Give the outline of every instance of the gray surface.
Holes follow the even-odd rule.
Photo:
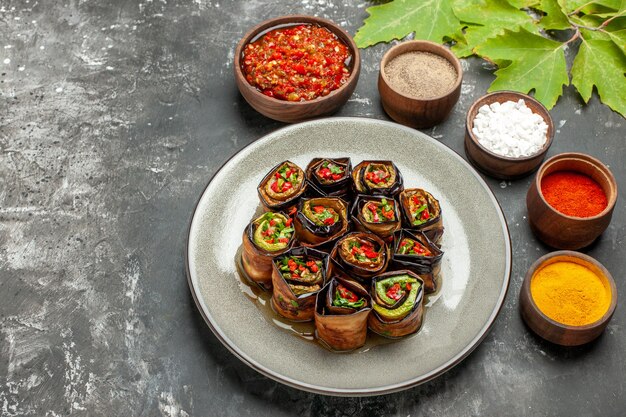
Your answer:
[[[193,306],[184,275],[182,254],[188,220],[194,204],[209,178],[229,156],[259,137],[283,125],[256,114],[238,95],[231,74],[234,45],[247,29],[264,18],[290,12],[316,14],[342,23],[352,34],[364,19],[366,2],[334,7],[327,1],[278,2],[197,0],[136,2],[120,0],[51,2],[0,1],[0,296],[0,415],[67,415],[266,416],[421,415],[587,415],[618,416],[626,407],[624,346],[626,342],[624,309],[619,305],[606,333],[592,345],[574,349],[558,348],[538,339],[525,328],[518,314],[517,293],[527,267],[548,249],[535,240],[528,229],[524,199],[531,177],[510,183],[489,180],[508,218],[513,240],[514,274],[505,306],[489,336],[467,360],[439,379],[403,393],[363,399],[328,398],[291,389],[263,377],[236,359],[211,333]],[[549,155],[565,151],[584,151],[608,163],[621,185],[626,179],[624,119],[594,99],[586,108],[570,87],[551,113],[558,131]],[[425,131],[462,154],[463,118],[471,102],[484,93],[492,77],[490,68],[478,60],[469,60],[461,99],[447,123]],[[587,253],[603,262],[616,279],[619,293],[624,294],[626,210],[620,197],[610,227]],[[362,51],[363,69],[355,94],[339,114],[385,119],[376,92],[377,65],[387,47],[383,45]]]
[[[290,385],[321,393],[369,395],[395,391],[433,378],[458,363],[482,340],[501,307],[508,287],[511,268],[511,246],[504,217],[492,193],[464,161],[447,147],[415,130],[387,122],[363,118],[330,118],[291,126],[266,136],[240,152],[221,169],[203,194],[193,218],[189,238],[189,272],[194,294],[206,319],[233,352],[264,373]],[[439,198],[445,231],[441,244],[445,254],[441,264],[441,287],[437,293],[427,298],[425,319],[418,335],[402,341],[361,349],[346,355],[333,353],[279,328],[242,294],[243,285],[237,278],[234,255],[241,243],[241,232],[256,214],[259,204],[256,188],[269,169],[287,159],[305,168],[313,157],[339,157],[350,155],[354,167],[363,160],[392,159],[403,175],[405,188],[423,187]],[[389,366],[397,361],[406,362],[412,366]]]

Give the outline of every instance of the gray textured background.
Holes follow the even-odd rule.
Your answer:
[[[511,182],[488,181],[502,205],[511,229],[514,257],[512,284],[503,310],[488,338],[466,361],[435,381],[398,394],[362,399],[329,398],[301,392],[271,381],[243,365],[215,339],[195,309],[187,287],[183,265],[183,247],[192,207],[209,179],[228,157],[264,134],[282,126],[257,114],[239,96],[232,77],[233,47],[247,29],[265,18],[290,13],[314,14],[335,20],[353,34],[363,20],[368,2],[337,4],[323,0],[280,1],[150,0],[72,0],[66,1],[0,0],[0,416],[50,416],[75,415],[251,416],[448,415],[553,415],[618,416],[626,410],[625,311],[620,305],[606,333],[591,345],[574,349],[557,348],[534,337],[519,318],[517,295],[524,272],[535,259],[550,250],[536,241],[528,229],[524,197],[531,178]],[[626,177],[624,120],[594,99],[585,108],[571,87],[551,112],[558,131],[549,155],[565,151],[582,151],[598,157],[610,166],[621,185]],[[491,68],[477,60],[467,60],[462,97],[447,123],[424,131],[462,154],[463,120],[469,105],[485,91],[492,78]],[[363,71],[355,94],[338,115],[387,119],[380,106],[376,86],[378,63],[387,46],[381,45],[362,51]],[[602,261],[616,277],[618,289],[624,295],[626,209],[620,198],[611,225],[598,242],[584,251]]]

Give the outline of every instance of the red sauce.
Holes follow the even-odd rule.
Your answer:
[[[244,48],[242,69],[248,83],[266,95],[278,99],[292,101],[305,101],[329,94],[343,85],[351,74],[347,64],[351,56],[348,47],[338,39],[336,35],[327,29],[316,25],[298,25],[271,30]]]

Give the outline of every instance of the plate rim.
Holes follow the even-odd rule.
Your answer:
[[[229,157],[211,176],[196,201],[189,219],[186,240],[184,248],[184,260],[188,286],[197,309],[205,322],[217,338],[231,353],[245,364],[260,373],[276,381],[297,389],[323,395],[345,397],[362,397],[389,394],[407,389],[428,382],[445,373],[460,363],[472,353],[482,342],[489,333],[501,311],[510,286],[512,270],[512,246],[510,232],[504,211],[492,190],[475,168],[454,150],[445,144],[420,131],[389,121],[363,117],[327,117],[284,126],[267,133],[248,144]],[[199,205],[207,190],[217,175],[236,157],[253,146],[261,146],[265,142],[270,141],[271,137],[281,132],[300,129],[304,126],[333,122],[334,121],[380,124],[406,131],[412,135],[416,134],[438,146],[461,162],[474,176],[485,190],[495,205],[502,229],[506,238],[505,253],[505,272],[506,278],[500,292],[496,306],[490,315],[488,320],[471,342],[450,360],[424,375],[394,384],[389,384],[374,388],[330,388],[307,383],[290,378],[272,370],[258,363],[243,352],[225,335],[221,331],[204,309],[204,302],[199,299],[196,286],[190,268],[190,239]]]

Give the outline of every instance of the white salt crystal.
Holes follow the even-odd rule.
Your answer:
[[[523,99],[516,102],[510,101],[502,103],[495,102],[490,105],[484,105],[480,107],[474,121],[472,131],[482,146],[495,153],[504,156],[516,158],[530,156],[540,151],[547,139],[547,125],[541,116],[532,112]]]

